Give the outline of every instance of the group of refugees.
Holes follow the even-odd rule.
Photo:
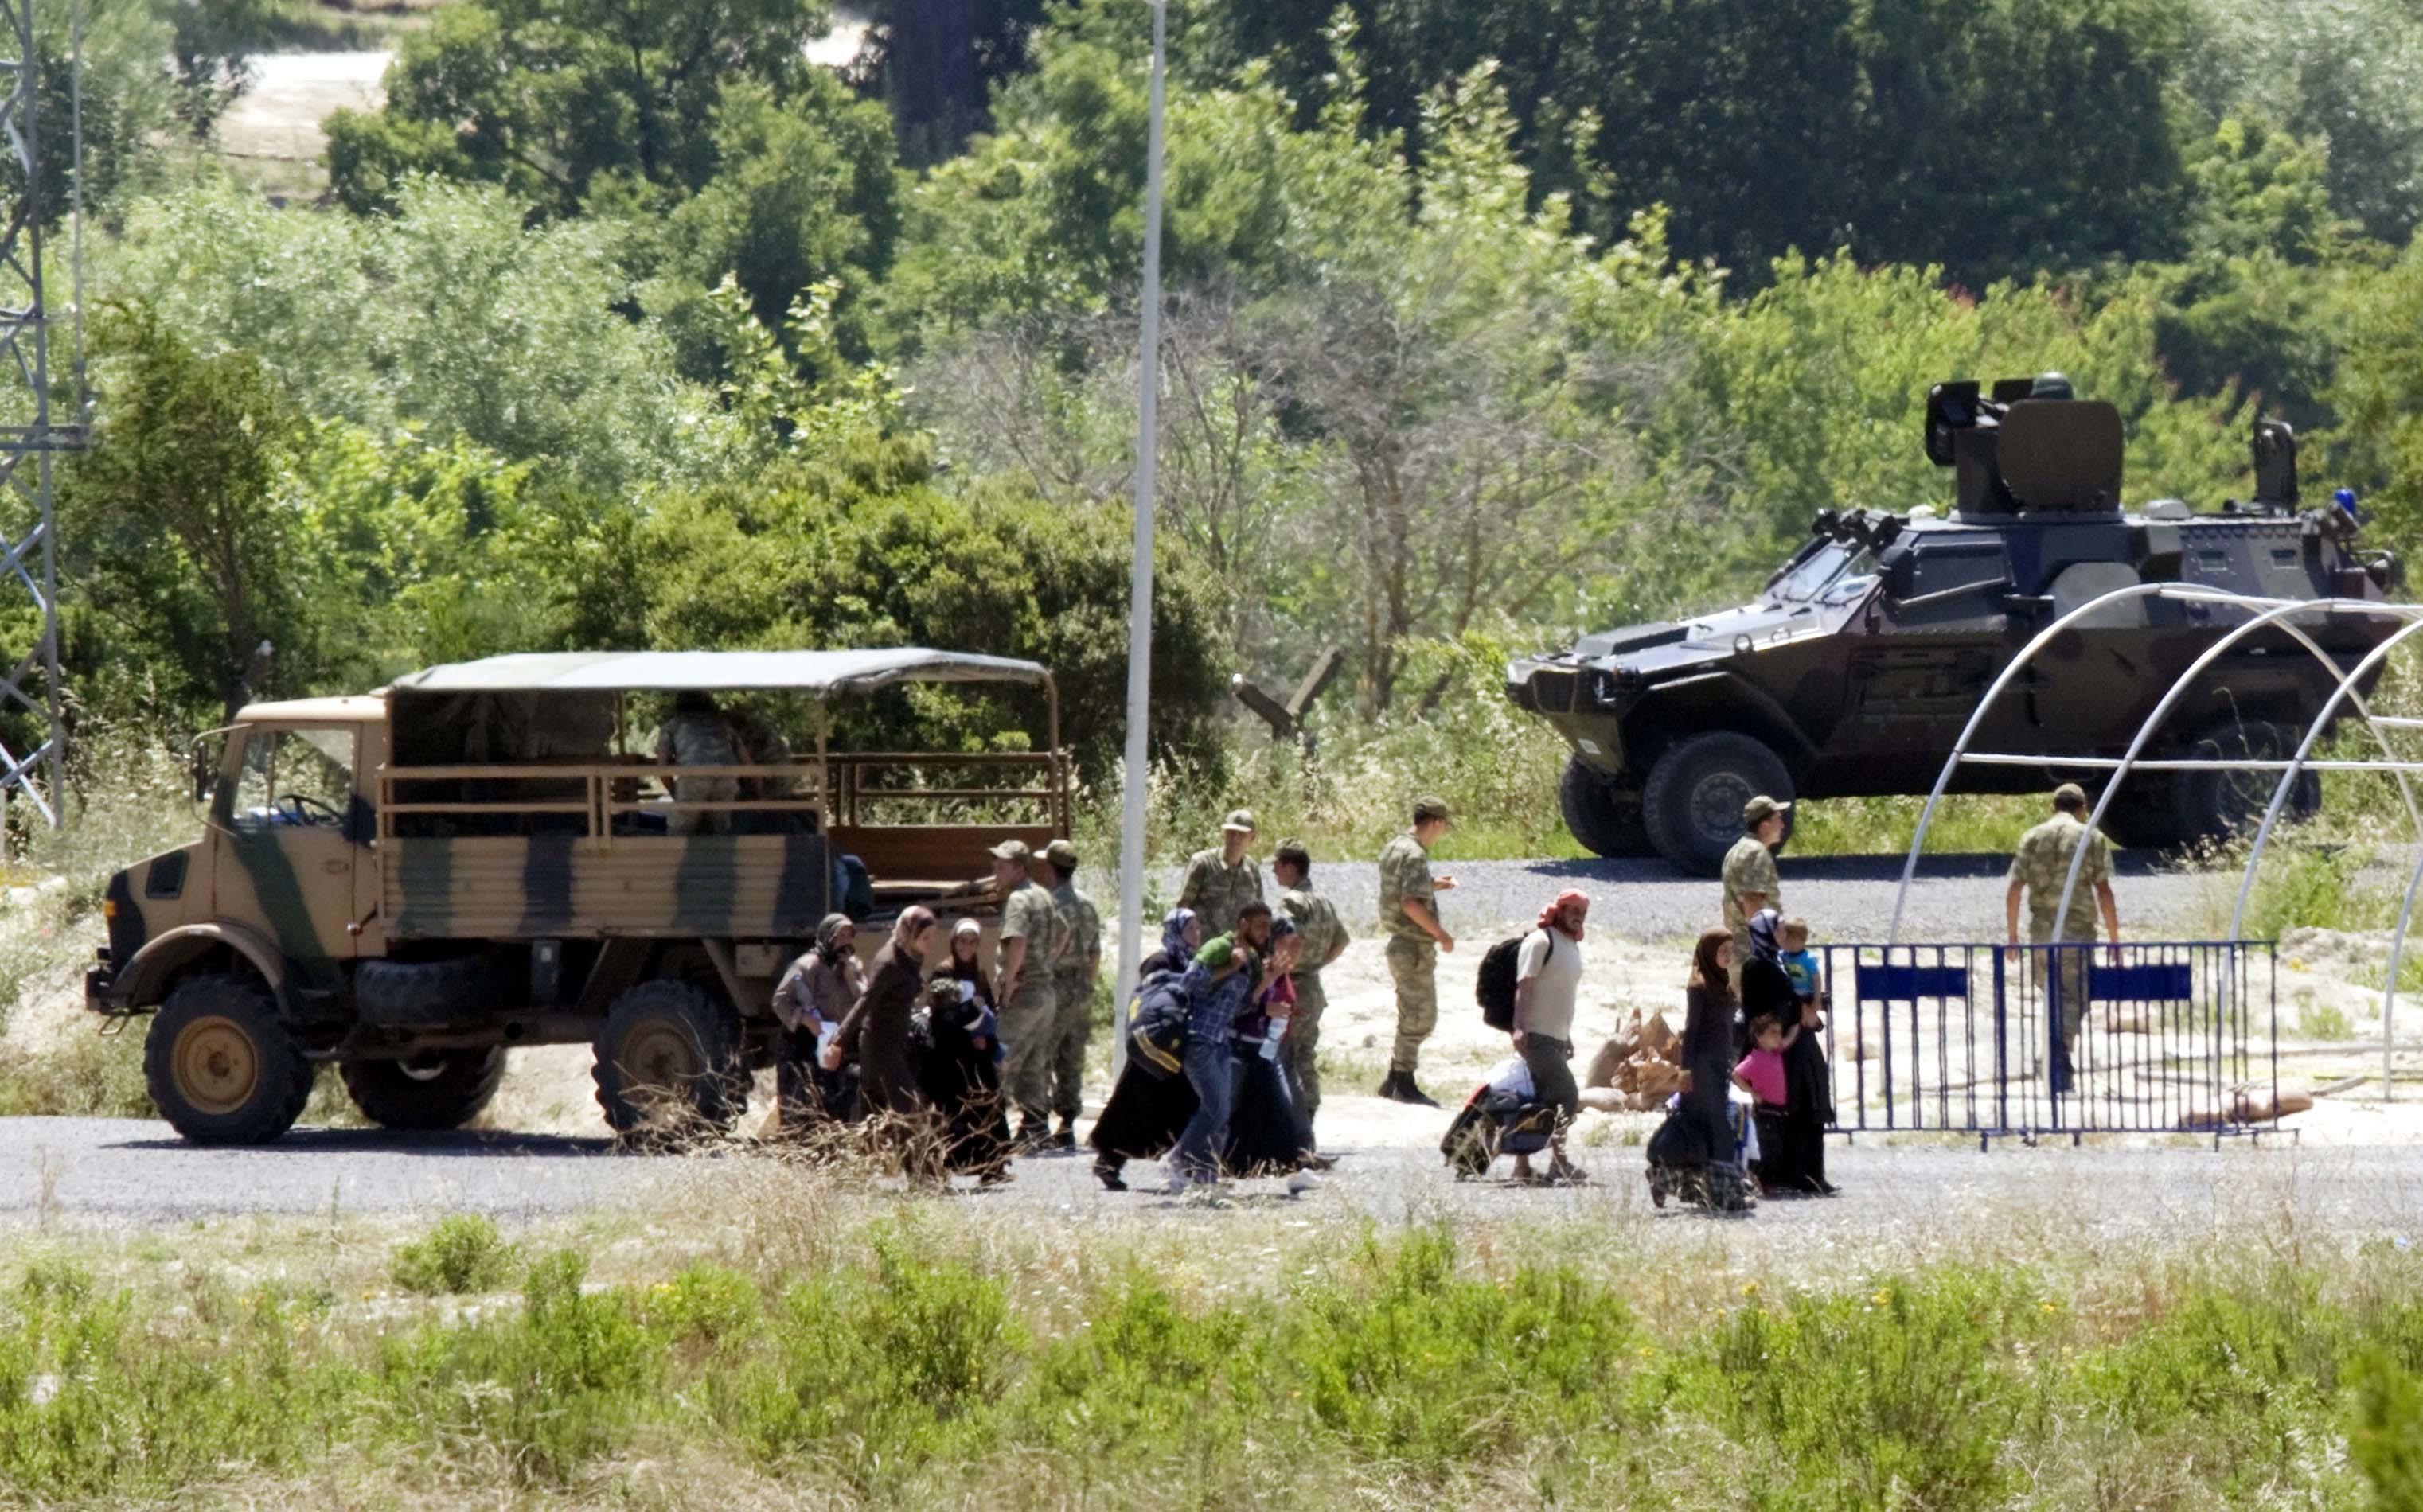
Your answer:
[[[1099,908],[1073,884],[1079,855],[1065,838],[1037,854],[1016,839],[992,847],[993,887],[1003,898],[999,945],[990,972],[982,962],[982,926],[973,918],[955,921],[940,966],[929,970],[941,921],[923,905],[904,908],[870,963],[861,967],[855,923],[845,914],[829,915],[819,926],[815,945],[786,970],[774,992],[773,1009],[784,1031],[778,1072],[780,1116],[786,1132],[868,1122],[897,1147],[912,1177],[935,1179],[970,1172],[987,1185],[1006,1181],[1014,1156],[1049,1148],[1072,1149],[1101,949]]]
[[[1176,907],[1164,918],[1160,948],[1143,961],[1127,1021],[1128,1051],[1119,1077],[1089,1137],[1098,1179],[1110,1190],[1124,1190],[1127,1163],[1167,1156],[1171,1191],[1217,1187],[1227,1177],[1286,1174],[1291,1190],[1306,1190],[1329,1163],[1320,1153],[1313,1126],[1322,1093],[1317,1065],[1320,1022],[1327,1002],[1320,973],[1342,954],[1350,939],[1332,905],[1313,888],[1310,853],[1293,840],[1275,847],[1271,868],[1282,892],[1276,908],[1264,898],[1260,867],[1249,853],[1256,831],[1251,811],[1238,809],[1224,819],[1221,844],[1190,858]]]

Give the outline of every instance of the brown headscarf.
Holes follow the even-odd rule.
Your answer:
[[[1692,970],[1688,984],[1702,986],[1727,1003],[1734,1001],[1733,975],[1719,963],[1718,952],[1731,946],[1732,935],[1724,928],[1713,928],[1702,934],[1694,951]]]

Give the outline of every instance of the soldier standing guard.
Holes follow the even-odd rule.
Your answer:
[[[2097,938],[2096,915],[2099,911],[2117,965],[2119,929],[2107,840],[2085,825],[2086,796],[2080,785],[2065,782],[2053,792],[2054,815],[2023,835],[2006,877],[2006,940],[2015,952],[2019,942],[2019,912],[2023,890],[2029,903],[2031,945],[2092,945]],[[2071,1060],[2088,1001],[2090,950],[2064,949],[2046,953],[2058,958],[2056,968],[2046,974],[2051,1007],[2058,1016],[2059,1047],[2049,1054],[2048,1079],[2053,1094],[2067,1092],[2071,1083]],[[2082,839],[2087,850],[2078,866],[2079,888],[2057,931],[2054,914]]]
[[[1744,969],[1753,956],[1748,921],[1766,908],[1782,908],[1780,876],[1772,848],[1782,841],[1789,805],[1762,795],[1748,800],[1743,811],[1744,836],[1734,843],[1721,863],[1722,921],[1732,937],[1732,967],[1735,994],[1738,999]]]
[[[1416,1075],[1421,1045],[1434,1029],[1436,1018],[1435,971],[1438,953],[1452,950],[1455,943],[1437,919],[1435,894],[1454,887],[1452,876],[1432,876],[1427,853],[1449,826],[1449,809],[1443,798],[1426,795],[1415,801],[1411,831],[1392,838],[1380,853],[1378,867],[1381,923],[1388,937],[1385,953],[1396,989],[1398,1022],[1389,1071],[1376,1095],[1420,1106],[1438,1106],[1417,1085]]]
[[[1205,938],[1234,932],[1240,909],[1248,902],[1262,901],[1263,891],[1259,868],[1245,853],[1257,830],[1252,813],[1245,809],[1229,811],[1223,823],[1222,846],[1201,850],[1189,858],[1180,887],[1178,906],[1193,909],[1201,921]]]
[[[1054,877],[1050,891],[1068,937],[1053,975],[1055,1026],[1051,1065],[1053,1080],[1052,1108],[1057,1122],[1049,1142],[1055,1148],[1075,1148],[1074,1122],[1082,1110],[1082,1080],[1090,1035],[1093,1003],[1101,968],[1101,921],[1097,904],[1073,885],[1080,856],[1066,838],[1053,840],[1042,855]]]
[[[1039,1147],[1047,1138],[1050,1073],[1056,1019],[1053,975],[1067,935],[1051,895],[1030,875],[1031,850],[1023,842],[1011,838],[991,848],[995,886],[1004,891],[995,999],[1004,1057],[1003,1089],[1021,1118],[1014,1144],[1022,1151]]]
[[[1293,922],[1304,941],[1301,963],[1291,974],[1296,995],[1293,1016],[1280,1047],[1280,1068],[1296,1101],[1303,1128],[1303,1148],[1308,1156],[1316,1147],[1312,1127],[1321,1095],[1317,1063],[1320,1024],[1326,998],[1320,972],[1343,953],[1350,937],[1330,901],[1313,890],[1308,851],[1300,842],[1289,840],[1275,848],[1271,869],[1283,892],[1276,912]]]

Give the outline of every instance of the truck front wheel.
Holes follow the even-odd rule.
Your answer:
[[[145,1044],[144,1067],[149,1094],[163,1117],[183,1137],[202,1145],[264,1143],[282,1136],[299,1117],[312,1088],[312,1066],[280,1019],[274,995],[257,980],[226,973],[191,977],[174,990],[151,1022]]]
[[[507,1054],[501,1047],[433,1052],[409,1060],[368,1060],[344,1062],[339,1073],[355,1104],[366,1117],[387,1128],[404,1130],[448,1130],[462,1127],[483,1110],[496,1095],[505,1071]]]
[[[597,1100],[610,1126],[628,1137],[672,1141],[726,1133],[746,1110],[748,1089],[736,1025],[709,993],[689,983],[661,978],[635,985],[613,1003],[596,1045],[594,1074]]]
[[[1569,757],[1560,782],[1560,804],[1564,822],[1577,843],[1595,855],[1609,858],[1632,858],[1654,854],[1638,797],[1621,793],[1607,777],[1575,755]]]
[[[1763,795],[1785,804],[1793,799],[1793,785],[1788,770],[1771,749],[1753,737],[1731,732],[1711,732],[1689,737],[1670,749],[1653,765],[1643,792],[1643,812],[1650,837],[1659,855],[1687,874],[1718,876],[1725,855],[1743,834],[1742,810],[1751,797]],[[1787,813],[1785,838],[1790,838],[1790,819]]]

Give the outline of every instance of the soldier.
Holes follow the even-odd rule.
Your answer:
[[[1290,839],[1275,849],[1272,865],[1273,875],[1283,891],[1276,911],[1294,923],[1303,940],[1302,964],[1291,973],[1296,994],[1293,1016],[1280,1047],[1280,1067],[1298,1108],[1307,1155],[1316,1148],[1311,1126],[1321,1099],[1317,1060],[1320,1024],[1326,999],[1320,972],[1342,955],[1350,937],[1331,903],[1312,889],[1309,853],[1300,842]]]
[[[1004,894],[995,997],[1004,1054],[1003,1083],[1008,1100],[1021,1116],[1014,1145],[1022,1151],[1041,1147],[1047,1137],[1050,1078],[1056,1020],[1053,974],[1067,934],[1050,894],[1031,878],[1032,852],[1023,842],[1011,838],[992,847],[994,884]]]
[[[1436,1025],[1435,970],[1438,953],[1452,950],[1455,943],[1437,919],[1435,894],[1454,887],[1452,876],[1432,877],[1427,853],[1449,826],[1449,808],[1443,799],[1426,795],[1415,801],[1411,831],[1391,839],[1380,853],[1378,865],[1381,923],[1388,937],[1384,951],[1395,986],[1399,1020],[1387,1077],[1376,1091],[1378,1096],[1422,1106],[1438,1106],[1417,1085],[1415,1078],[1420,1047]]]
[[[1055,1029],[1051,1068],[1053,1077],[1052,1108],[1058,1123],[1049,1142],[1054,1148],[1075,1148],[1074,1121],[1082,1110],[1082,1079],[1090,1034],[1093,1001],[1101,968],[1101,920],[1096,903],[1073,885],[1079,858],[1073,844],[1066,838],[1053,840],[1042,855],[1053,875],[1050,891],[1067,936],[1067,945],[1054,970]]]
[[[1264,898],[1259,868],[1245,853],[1257,830],[1251,811],[1241,809],[1230,811],[1223,822],[1222,846],[1200,851],[1189,858],[1177,906],[1196,910],[1207,938],[1233,931],[1242,906]]]
[[[732,722],[709,695],[694,690],[676,694],[671,716],[660,732],[656,757],[658,765],[728,767],[739,765],[738,740]],[[666,784],[678,803],[730,803],[738,795],[737,779],[730,775],[691,777],[676,775]],[[731,811],[689,810],[667,816],[667,831],[677,834],[711,834],[730,831]]]
[[[1789,805],[1762,795],[1750,799],[1743,811],[1744,836],[1729,850],[1721,865],[1722,922],[1733,937],[1732,969],[1735,992],[1738,997],[1743,968],[1753,958],[1748,921],[1765,908],[1781,908],[1781,884],[1772,848],[1782,841]]]
[[[2080,785],[2063,782],[2053,793],[2054,814],[2022,837],[2006,877],[2006,937],[2015,956],[2019,943],[2019,916],[2022,892],[2028,894],[2031,945],[2091,944],[2097,939],[2096,916],[2098,910],[2117,965],[2119,929],[2107,840],[2085,825],[2086,796]],[[2055,1095],[2069,1090],[2072,1058],[2088,1000],[2089,950],[2067,949],[2047,953],[2058,956],[2057,969],[2047,973],[2050,1001],[2058,1017],[2060,1048],[2049,1057],[2049,1082]],[[2087,848],[2078,869],[2079,887],[2057,931],[2054,916],[2082,837]],[[2091,887],[2095,902],[2090,906],[2085,890]]]

